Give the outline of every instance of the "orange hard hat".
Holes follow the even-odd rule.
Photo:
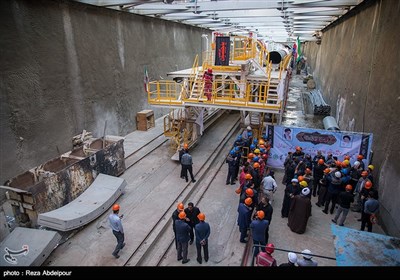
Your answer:
[[[298,178],[297,178],[299,182],[303,181],[304,179],[304,177],[302,176],[298,176]]]
[[[353,187],[351,186],[353,185],[348,184],[347,186],[346,184],[346,188],[345,186],[346,191],[351,191]]]
[[[183,146],[184,149],[188,149],[188,144],[186,143],[184,143]]]
[[[335,162],[336,166],[339,167],[340,167],[342,163],[338,160],[336,161]]]
[[[250,173],[246,173],[248,174],[245,174],[245,179],[247,180],[251,180],[252,179],[252,175]]]
[[[372,187],[372,183],[369,181],[368,180],[365,184],[365,188],[368,189],[370,189]]]
[[[271,244],[267,244],[266,247],[266,251],[268,254],[272,254],[274,251],[274,244],[270,243]]]
[[[181,219],[185,219],[186,218],[186,214],[183,210],[182,212],[180,212],[178,216],[180,220]]]
[[[345,168],[346,166],[347,168],[348,164],[346,161],[346,160],[342,162],[341,165],[341,166]]]
[[[257,162],[255,163],[254,163],[253,167],[256,168],[260,168],[260,164]]]
[[[113,211],[117,211],[120,210],[120,206],[118,204],[114,204],[112,208]]]
[[[323,159],[319,159],[318,162],[318,164],[323,165],[324,164],[324,160]]]
[[[325,170],[324,168],[324,173],[327,174],[329,174],[331,172],[330,168],[326,168]]]
[[[362,160],[364,158],[363,155],[358,155],[357,158],[357,160]]]
[[[184,204],[183,203],[179,203],[177,206],[177,208],[179,211],[183,211],[184,209]]]
[[[255,155],[253,153],[249,153],[248,156],[249,160],[250,159],[254,158]]]
[[[250,188],[247,188],[245,192],[246,192],[247,195],[252,197],[254,195],[254,191]]]
[[[201,221],[205,221],[205,214],[203,213],[199,213],[197,216],[197,218]]]
[[[265,215],[264,211],[261,210],[256,212],[257,216],[260,220],[264,219]]]
[[[253,202],[251,198],[249,197],[245,199],[245,204],[248,206],[250,206]]]
[[[240,194],[242,189],[240,187],[236,189],[235,192],[238,194]]]

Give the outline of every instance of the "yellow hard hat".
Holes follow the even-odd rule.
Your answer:
[[[299,184],[303,187],[308,187],[308,183],[305,181],[301,181]]]
[[[374,170],[374,166],[373,165],[369,165],[368,168],[372,170]]]

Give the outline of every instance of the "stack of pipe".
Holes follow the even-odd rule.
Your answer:
[[[329,116],[331,111],[331,107],[325,102],[320,91],[316,89],[315,89],[310,92],[311,94],[311,102],[313,103],[314,107],[314,115],[320,115]]]

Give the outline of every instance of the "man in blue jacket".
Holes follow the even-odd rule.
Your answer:
[[[204,252],[204,258],[205,262],[208,262],[209,257],[208,250],[208,239],[210,235],[210,228],[209,224],[205,221],[205,214],[200,212],[197,216],[200,222],[199,223],[195,225],[196,244],[197,254],[197,259],[198,263],[202,264],[202,259],[201,248],[203,248]]]

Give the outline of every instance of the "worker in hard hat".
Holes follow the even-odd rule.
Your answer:
[[[355,188],[355,194],[356,202],[351,210],[355,212],[362,212],[363,204],[361,197],[362,195],[362,191],[364,188],[367,182],[371,183],[371,182],[368,178],[368,171],[362,171],[361,174],[361,176],[358,181]],[[367,197],[367,195],[364,196]]]
[[[184,211],[184,204],[181,202],[177,204],[177,209],[175,209],[172,215],[172,222],[173,230],[175,238],[175,244],[177,250],[178,246],[178,245],[176,233],[175,221],[179,219],[179,213]]]
[[[370,191],[367,198],[366,203],[365,201],[362,214],[361,225],[361,231],[364,231],[365,227],[366,226],[367,226],[368,232],[372,232],[372,228],[373,224],[372,222],[379,210],[379,202],[377,199],[377,192],[375,191]]]
[[[184,168],[182,163],[181,162],[183,154],[186,154],[184,153],[188,152],[188,144],[186,143],[184,143],[182,148],[179,152],[179,161],[181,164],[181,171],[180,178],[185,179],[184,172]]]
[[[120,208],[119,204],[113,204],[112,209],[113,213],[109,215],[109,216],[108,220],[113,233],[117,240],[117,244],[112,254],[115,258],[119,258],[120,257],[119,252],[125,245],[124,240],[124,232],[122,224],[121,219],[124,215],[118,216]]]
[[[256,212],[255,219],[251,222],[250,227],[252,235],[253,241],[253,245],[255,245],[252,260],[252,267],[254,263],[254,260],[257,256],[260,250],[259,246],[263,247],[261,249],[262,251],[266,250],[264,248],[266,244],[265,237],[265,230],[266,232],[268,225],[269,227],[269,222],[263,218],[266,216],[262,210]]]
[[[374,166],[372,165],[368,165],[368,174],[367,178],[373,183],[374,183],[374,178],[372,172],[373,174]]]
[[[293,160],[298,159],[298,162],[297,163],[303,160],[305,155],[300,146],[298,146],[295,148],[295,152],[292,155]]]
[[[314,166],[313,169],[313,183],[312,194],[315,198],[317,194],[319,194],[320,185],[320,181],[324,176],[324,169],[326,168],[325,164],[324,159],[320,158]]]
[[[327,194],[328,182],[327,177],[330,176],[331,170],[330,168],[325,168],[323,178],[319,180],[319,189],[318,200],[315,204],[319,207],[324,207],[326,199]]]
[[[275,246],[271,243],[268,243],[265,248],[265,252],[260,252],[257,256],[256,261],[256,265],[259,266],[268,266],[266,267],[273,266],[277,266],[277,263],[272,254],[274,251]]]
[[[253,202],[252,198],[248,197],[249,198],[246,198],[244,203],[239,203],[238,212],[238,218],[237,222],[239,227],[240,233],[240,242],[243,243],[247,243],[248,240],[246,239],[247,235],[247,231],[250,225],[251,221],[251,215],[253,210],[252,206]]]
[[[205,218],[206,218],[204,213],[200,213],[196,216],[200,222],[195,226],[196,245],[197,253],[197,262],[201,264],[202,263],[202,259],[201,248],[203,248],[204,254],[204,258],[205,262],[208,262],[209,257],[208,248],[208,239],[210,235],[210,226],[206,221],[205,223]]]
[[[197,181],[194,179],[193,170],[192,166],[193,164],[192,156],[190,155],[188,151],[185,151],[181,159],[181,163],[183,167],[183,172],[186,182],[188,182],[188,175],[187,173],[189,172],[191,179],[193,183]]]
[[[269,227],[271,223],[272,220],[273,208],[269,202],[269,201],[268,197],[264,196],[265,197],[262,197],[260,202],[256,207],[256,211],[263,211],[264,213],[264,220],[268,221],[268,226],[265,232],[265,243],[268,243],[269,237]]]
[[[339,205],[336,211],[336,214],[332,222],[336,223],[340,226],[343,226],[350,208],[350,204],[355,201],[354,200],[354,196],[352,191],[353,187],[349,184],[345,186],[345,191],[339,193],[338,202],[339,200]],[[341,213],[343,215],[340,217]]]
[[[307,226],[308,220],[311,215],[311,201],[308,196],[310,193],[310,189],[306,187],[302,189],[301,194],[294,197],[291,203],[288,220],[288,225],[291,231],[301,234],[305,232]]]
[[[328,210],[330,203],[331,202],[332,202],[330,210],[330,214],[333,214],[337,200],[339,194],[342,189],[342,173],[339,171],[335,171],[333,174],[333,172],[326,178],[328,183],[328,187],[327,192],[325,203],[324,210],[321,210],[326,214],[328,214]]]
[[[186,215],[184,211],[181,211],[178,216],[178,218],[175,222],[176,233],[177,245],[177,259],[178,261],[182,260],[182,264],[184,264],[190,261],[191,260],[187,258],[188,254],[188,245],[190,238],[190,231],[191,231],[190,227],[186,221]]]
[[[302,253],[303,259],[297,261],[298,266],[318,266],[318,263],[316,261],[312,260],[313,256],[311,256],[312,252],[310,250],[306,249],[302,251]]]

